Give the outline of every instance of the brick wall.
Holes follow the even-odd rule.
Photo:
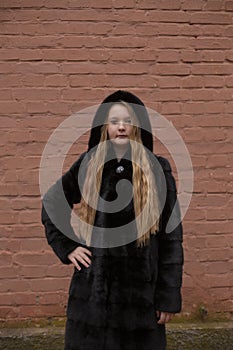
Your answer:
[[[183,296],[184,302],[183,313],[197,312],[201,304],[210,312],[232,312],[232,275],[233,263],[232,256],[233,220],[232,207],[233,145],[232,141],[233,111],[233,1],[213,0],[162,0],[158,1],[118,0],[45,0],[41,1],[23,0],[1,0],[0,5],[0,80],[1,84],[0,101],[1,126],[0,151],[1,166],[0,201],[0,245],[1,253],[0,320],[6,320],[55,316],[64,316],[69,282],[72,271],[72,266],[62,266],[47,244],[40,218],[39,168],[41,155],[48,138],[54,129],[71,114],[83,108],[99,103],[105,96],[119,88],[134,92],[151,108],[156,110],[170,120],[183,137],[192,159],[195,179],[193,197],[184,221],[185,236],[184,240],[185,260]],[[84,136],[78,146],[71,148],[64,167],[69,166],[84,149],[87,136]],[[156,152],[171,157],[158,142]]]

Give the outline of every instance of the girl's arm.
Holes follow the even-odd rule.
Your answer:
[[[162,214],[161,230],[158,234],[159,250],[159,258],[158,277],[155,295],[155,304],[156,310],[169,313],[176,313],[181,311],[181,291],[182,277],[183,257],[182,238],[183,234],[182,225],[180,221],[180,210],[178,204],[176,207],[175,217],[180,223],[170,233],[166,233],[166,227],[174,207],[177,200],[177,193],[175,181],[168,160],[162,157],[158,157],[159,161],[163,169],[166,181],[167,188],[167,192],[165,204]]]
[[[41,217],[45,230],[46,237],[49,244],[53,249],[56,254],[64,264],[69,264],[72,262],[68,259],[68,255],[78,247],[84,245],[78,241],[70,222],[71,212],[75,203],[79,203],[81,199],[81,195],[78,183],[78,173],[81,162],[85,154],[82,154],[81,156],[72,166],[46,193],[42,201],[42,210]]]

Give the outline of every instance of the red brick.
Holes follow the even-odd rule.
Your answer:
[[[232,22],[231,15],[226,13],[216,12],[218,13],[204,12],[196,12],[190,16],[190,23],[208,24],[212,23],[219,24],[231,24]]]
[[[205,3],[205,1],[201,0],[190,0],[186,1],[182,1],[181,6],[182,10],[190,10],[188,11],[196,10],[194,11],[198,10],[202,10],[203,7]]]
[[[9,279],[5,278],[4,282],[0,287],[0,291],[3,292],[13,292],[15,293],[29,291],[30,289],[30,284],[28,280],[18,279]]]
[[[183,50],[181,56],[181,60],[184,62],[200,62],[202,61],[201,57],[201,53],[198,51],[191,50],[189,51]]]
[[[60,278],[52,278],[34,279],[32,284],[31,282],[31,291],[38,292],[40,292],[63,291],[69,288],[70,278],[62,278],[58,277]]]
[[[14,253],[19,251],[20,242],[21,242],[20,240],[16,239],[7,239],[6,237],[0,240],[1,244],[1,249],[6,252],[7,251],[9,253]]]
[[[13,63],[5,62],[1,63],[3,62],[0,62],[0,73],[6,74],[10,74],[15,73],[15,64]]]
[[[209,262],[210,263],[218,261],[225,261],[225,262],[231,259],[232,255],[231,249],[230,248],[226,249],[214,248],[210,248],[206,249],[202,249],[196,252],[197,258],[201,261]],[[221,286],[228,286],[228,284],[221,284],[223,285],[218,285]],[[226,280],[226,275],[225,278]]]
[[[10,293],[2,293],[0,294],[1,302],[1,306],[3,306],[7,305],[12,306],[14,302],[14,294]]]
[[[226,11],[233,11],[233,1],[226,1],[225,6]]]
[[[174,38],[178,36],[183,36],[181,35],[187,36],[191,35],[189,29],[191,28],[184,25],[186,24],[174,23],[163,23],[163,25],[159,24],[156,23],[157,27],[157,29],[155,33],[154,33],[155,35],[164,36],[170,36]],[[194,35],[194,27],[192,30],[192,35]],[[155,26],[155,25],[152,21],[151,25]]]
[[[59,89],[39,88],[34,88],[26,89],[20,88],[22,89],[16,88],[13,91],[13,95],[15,99],[20,100],[58,100],[60,96],[60,91]]]
[[[51,86],[58,87],[67,86],[68,84],[68,78],[66,76],[62,75],[52,75],[45,77],[45,86]]]
[[[191,70],[191,68],[189,65],[183,64],[172,64],[160,63],[155,66],[151,67],[150,66],[149,72],[153,74],[154,73],[161,75],[173,75],[182,76],[189,75]]]
[[[201,209],[203,208],[195,209],[189,208],[189,209],[186,214],[185,217],[186,220],[191,220],[191,219],[195,221],[200,220],[205,220],[206,218],[206,214],[205,210]]]
[[[44,61],[85,61],[88,59],[89,55],[89,53],[85,50],[83,48],[79,49],[68,49],[70,50],[64,49],[53,48],[51,49],[43,49],[43,57]]]
[[[65,9],[69,7],[73,7],[74,3],[74,1],[66,0],[62,0],[58,2],[55,0],[44,1],[43,7],[51,9],[59,8],[60,9]],[[77,6],[81,7],[85,6],[86,2],[85,0],[79,0],[77,3],[77,1],[75,2]],[[23,4],[24,2],[28,3],[29,2],[28,6],[30,7],[34,7],[33,4],[34,4],[33,0],[23,0]]]
[[[218,39],[220,39],[220,37],[223,37],[224,39],[224,35],[223,34],[226,29],[230,27],[223,24],[206,24],[200,27],[202,28],[201,32],[200,37],[202,36],[206,39],[210,37],[214,37]]]
[[[232,72],[232,66],[229,64],[224,64],[220,65],[216,64],[194,64],[192,67],[192,74],[203,75],[214,75],[212,74],[221,75],[230,75]]]
[[[177,103],[167,102],[164,104],[162,104],[161,113],[164,114],[174,114],[181,113],[181,103]]]
[[[199,37],[201,38],[196,38],[196,39],[192,41],[192,47],[194,47],[196,49],[205,49],[209,50],[209,49],[213,50],[213,49],[217,50],[224,49],[231,49],[232,47],[230,38],[213,38],[215,39],[210,38],[206,37],[208,38]]]
[[[129,64],[121,63],[118,63],[114,64],[108,64],[106,68],[108,74],[135,74],[146,74],[147,72],[147,68],[144,63],[133,63]]]
[[[35,305],[36,303],[37,295],[36,293],[28,292],[18,292],[17,294],[13,295],[14,303],[14,304],[18,306],[19,305]]]
[[[45,294],[43,292],[39,297],[39,301],[40,305],[55,305],[59,304],[64,306],[62,307],[65,307],[67,300],[66,302],[66,298],[62,297],[62,296],[61,292],[57,292],[53,293],[51,292],[49,292]]]
[[[227,287],[231,287],[233,282],[232,275],[228,273],[229,274],[223,274],[225,275],[220,274],[216,274],[214,275],[210,274],[206,274],[205,277],[205,283],[210,287],[208,288],[220,287],[224,286]]]
[[[233,60],[233,51],[230,51],[226,52],[226,60],[232,62]]]
[[[228,26],[226,27],[224,32],[225,36],[230,37],[232,37],[233,35],[233,26]]]
[[[169,76],[170,77],[164,76],[157,76],[155,80],[156,86],[160,87],[161,88],[177,88],[181,86],[183,80],[180,79],[182,79],[181,77]]]
[[[183,113],[190,114],[199,114],[203,115],[207,109],[207,105],[200,102],[186,102],[183,107],[182,110]],[[218,104],[217,108],[218,106],[216,113],[221,113],[222,110],[220,106]],[[209,109],[208,112],[209,113],[210,113]]]
[[[222,88],[223,89],[212,89],[208,88],[210,89],[196,89],[191,91],[191,98],[194,102],[195,100],[199,101],[231,101],[232,99],[232,94],[230,90]]]
[[[181,82],[181,86],[184,88],[199,88],[203,87],[204,83],[204,81],[203,77],[199,76],[189,76],[187,77],[183,77]]]
[[[202,57],[201,61],[206,62],[223,62],[225,59],[225,52],[219,51],[204,51],[201,57]]]
[[[42,36],[37,35],[33,36],[25,35],[21,35],[23,36],[8,36],[4,38],[3,39],[4,47],[15,48],[32,48],[49,47],[53,47],[54,43],[58,42],[59,37],[57,36]]]
[[[105,73],[105,67],[102,65],[96,63],[82,62],[77,63],[79,64],[73,63],[65,63],[61,64],[61,73],[64,74],[71,73],[75,74],[82,73],[80,74],[91,73],[98,74]]]
[[[0,308],[0,319],[5,321],[9,319],[17,319],[18,316],[19,318],[18,310],[13,306],[14,307],[10,306],[10,307],[8,306],[4,307],[4,306]]]
[[[11,89],[1,89],[0,92],[0,100],[4,100],[7,101],[12,100],[12,96]]]
[[[223,183],[222,181],[218,181],[212,180],[211,182],[207,181],[206,183],[203,183],[203,188],[205,188],[207,189],[207,193],[222,193],[229,192],[229,191],[227,187],[227,183]]]
[[[25,156],[37,156],[41,155],[45,145],[43,144],[45,143],[39,143],[39,142],[36,144],[31,143],[30,146],[26,147],[25,146],[24,144],[18,144],[18,154],[22,154],[24,148],[24,152]],[[37,192],[36,184],[35,186],[28,186],[28,191],[26,188],[27,185],[22,184],[21,187],[22,191],[26,191],[26,193],[30,194],[31,192],[29,191],[33,190],[35,191],[34,194],[34,196]],[[36,188],[36,192],[35,190]],[[23,195],[23,192],[22,193]]]
[[[224,220],[232,219],[231,218],[231,214],[230,216],[228,210],[224,208],[223,210],[218,210],[210,208],[208,208],[206,215],[206,219],[209,220],[216,220],[216,217],[218,217],[219,221]]]
[[[24,251],[33,252],[43,252],[46,250],[47,250],[48,245],[46,240],[42,240],[37,238],[30,238],[26,240],[22,240],[20,243],[20,250]],[[41,208],[41,205],[40,206]]]
[[[102,93],[101,89],[95,89],[94,95],[92,91],[92,97],[89,98],[89,96],[90,94],[90,90],[78,89],[79,88],[75,89],[74,88],[72,89],[63,89],[62,94],[62,98],[68,100],[75,100],[88,97],[90,102],[90,101],[94,101],[93,102],[101,99],[102,97]]]
[[[21,319],[30,318],[34,319],[38,318],[47,317],[65,316],[65,309],[63,305],[57,304],[55,305],[40,305],[40,307],[35,307],[35,305],[23,305],[23,306],[19,308],[18,312]]]
[[[133,8],[134,10],[135,6],[135,1],[133,0],[127,0],[127,2],[124,0],[113,0],[113,7],[116,8]]]
[[[148,38],[148,43],[150,47],[158,49],[183,49],[192,47],[195,43],[195,39],[193,38],[181,37],[177,37],[171,38],[173,37],[169,37],[163,36],[165,37],[160,37]]]
[[[14,18],[14,12],[12,10],[4,9],[4,12],[2,10],[1,15],[1,20],[5,25],[5,22],[9,21],[11,22]],[[4,13],[4,17],[3,14],[3,12]]]
[[[40,223],[36,223],[38,224],[27,225],[27,226],[20,224],[14,224],[13,229],[11,228],[10,232],[9,233],[5,233],[5,236],[9,236],[13,238],[27,239],[32,237],[44,239],[44,232],[43,228]]]
[[[233,111],[233,102],[228,102],[226,105],[225,111],[227,112],[225,113],[232,113]]]
[[[36,253],[25,251],[26,252],[21,252],[17,254],[15,254],[13,258],[13,262],[20,265],[21,266],[34,266],[41,265],[41,266],[50,264],[58,262],[56,256],[51,253]]]
[[[33,101],[27,102],[26,100],[26,106],[27,112],[33,114],[37,114],[41,115],[41,113],[45,113],[49,111],[48,107],[46,103]]]
[[[179,60],[180,55],[179,54],[177,51],[169,50],[165,50],[167,51],[160,51],[158,55],[157,62],[178,62]]]
[[[70,276],[70,278],[73,272],[73,269],[69,266],[66,265],[66,266],[59,264],[60,265],[56,265],[48,266],[46,272],[46,277],[65,277]]]
[[[111,48],[142,48],[146,46],[146,43],[144,38],[142,38],[138,37],[133,40],[132,41],[130,36],[121,36],[117,37],[106,37],[102,38],[101,42],[101,46],[103,45],[104,47]]]
[[[8,87],[21,86],[21,75],[19,74],[0,74],[0,82],[1,86]]]
[[[55,102],[47,102],[46,104],[46,108],[48,112],[54,114],[52,115],[56,115],[56,114],[60,116],[61,114],[66,115],[72,114],[71,113],[70,107],[70,102],[60,101],[62,102],[53,101]]]
[[[225,77],[227,78],[220,76],[208,75],[203,77],[204,85],[206,88],[210,88],[223,87],[225,85],[225,81],[228,81],[226,80],[231,78],[229,77]]]
[[[96,36],[97,37],[89,36],[81,36],[73,35],[71,36],[67,36],[69,37],[63,36],[63,37],[59,39],[59,45],[60,45],[65,48],[80,48],[84,47],[87,48],[91,48],[101,46],[101,38]]]
[[[207,168],[212,167],[221,167],[221,166],[225,167],[228,163],[228,159],[227,155],[223,154],[221,155],[213,155],[208,157],[206,165]]]
[[[193,276],[200,276],[201,279],[201,275],[202,277],[205,270],[203,264],[199,262],[186,262],[185,266],[185,270],[190,274]],[[188,286],[188,284],[185,285]]]
[[[209,195],[204,196],[206,195],[197,196],[193,198],[192,199],[192,205],[198,205],[200,208],[207,207],[207,210],[210,206],[211,208],[220,207],[224,207],[226,203],[229,198],[229,195],[223,194],[207,194]],[[200,169],[199,172],[200,174]]]
[[[3,266],[0,267],[0,278],[3,279],[7,278],[10,279],[17,279],[19,276],[19,269],[18,267],[11,264],[8,265],[10,266],[5,266],[2,264]],[[4,253],[3,254],[4,256]]]
[[[19,216],[17,212],[10,212],[10,213],[6,211],[2,210],[0,212],[0,220],[1,224],[2,224],[6,225],[11,224],[15,222],[19,222],[18,221]]]
[[[158,9],[167,10],[179,10],[181,6],[181,4],[180,0],[162,0],[158,2],[157,7]]]
[[[19,57],[19,50],[17,49],[1,49],[0,54],[0,60],[1,60],[5,61],[4,60],[8,61],[9,60],[14,60],[14,61],[18,59]]]
[[[46,271],[47,267],[45,267],[40,265],[38,266],[21,266],[19,272],[20,277],[31,278],[44,278]]]
[[[3,8],[20,8],[19,3],[17,0],[11,0],[10,3],[8,1],[2,0],[4,1],[1,1],[0,7]]]
[[[188,23],[190,19],[190,14],[185,11],[179,10],[181,11],[162,11],[164,10],[158,11],[154,10],[150,10],[147,15],[147,21],[156,22],[160,22],[183,23]]]
[[[196,155],[192,155],[192,163],[194,167],[194,168],[201,167],[205,166],[207,159],[208,158],[204,155],[199,155],[201,156]]]
[[[231,292],[232,294],[231,288],[217,287],[219,288],[213,288],[211,291],[211,297],[213,297],[213,299],[218,300],[230,300],[231,298]]]
[[[117,49],[111,50],[99,48],[97,48],[93,51],[94,50],[90,50],[87,54],[88,56],[87,60],[88,59],[91,61],[106,61],[111,57],[112,60],[120,60],[129,59],[133,57],[133,54],[129,52],[122,51]]]
[[[45,74],[59,73],[59,69],[58,64],[54,63],[45,62],[37,63],[32,63],[34,64],[24,62],[22,63],[17,63],[15,69],[17,73],[29,74],[28,73],[36,74],[40,73]]]
[[[226,1],[220,0],[210,0],[212,1],[207,1],[204,6],[204,10],[209,11],[219,11],[224,9],[224,2]]]

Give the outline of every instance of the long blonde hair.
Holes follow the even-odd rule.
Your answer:
[[[150,164],[150,160],[141,139],[141,130],[137,125],[138,121],[132,107],[124,101],[116,102],[116,103],[124,105],[128,110],[133,121],[133,128],[130,137],[130,142],[132,153],[131,157],[133,170],[132,177],[134,210],[135,214],[138,235],[137,242],[137,247],[147,245],[150,239],[150,234],[156,234],[159,224],[159,206],[155,180]],[[100,141],[95,152],[92,155],[87,168],[86,178],[84,183],[79,215],[80,221],[79,231],[81,236],[85,241],[90,246],[92,230],[94,223],[100,190],[103,170],[105,160],[108,149],[108,142],[104,142],[108,139],[107,126],[106,122],[102,128]],[[88,203],[84,200],[88,198]]]

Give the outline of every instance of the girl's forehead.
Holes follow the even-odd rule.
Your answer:
[[[114,104],[110,109],[108,115],[108,117],[114,117],[118,118],[123,117],[129,117],[130,115],[129,111],[128,111],[127,107],[120,104]]]

